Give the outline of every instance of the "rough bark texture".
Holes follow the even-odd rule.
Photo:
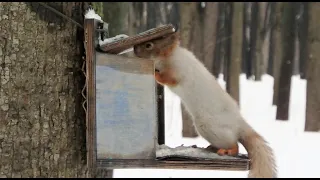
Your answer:
[[[282,44],[281,37],[282,39],[281,32],[282,26],[281,21],[283,13],[283,3],[281,2],[276,2],[275,13],[275,15],[270,14],[272,15],[270,16],[275,16],[275,22],[273,31],[274,35],[272,36],[273,40],[272,39],[274,51],[273,52],[273,75],[274,79],[273,94],[273,105],[277,105],[278,98],[279,80],[280,71],[282,52]]]
[[[320,8],[320,4],[313,2],[309,2],[308,7],[309,5],[309,23],[308,38],[309,54],[307,66],[307,91],[306,118],[305,131],[320,131],[320,85],[319,81],[320,73],[320,33],[319,35],[320,29],[319,25],[320,21],[319,16]]]
[[[192,34],[191,34],[194,21],[197,4],[197,2],[180,2],[180,27],[181,45],[186,48],[191,49],[192,43],[191,38]],[[197,137],[198,135],[193,124],[190,114],[187,112],[183,104],[181,104],[182,120],[183,127],[182,132],[182,136],[185,137]]]
[[[81,51],[83,32],[77,30],[77,26],[65,20],[36,3],[22,2],[0,2],[0,9],[0,128],[0,177],[85,177],[86,173],[85,150],[85,116],[81,106],[81,90],[83,86],[84,78],[81,71],[83,48]],[[82,2],[51,3],[49,4],[82,24]]]
[[[277,108],[276,119],[279,120],[288,120],[289,116],[289,103],[290,97],[291,79],[293,67],[294,52],[295,46],[295,4],[285,2],[284,4],[282,33],[282,55],[280,75],[279,80],[279,84]]]
[[[227,82],[227,88],[226,88],[229,93],[238,103],[238,105],[240,101],[239,96],[239,77],[241,70],[242,44],[243,18],[243,3],[241,2],[234,2],[233,4],[232,23],[231,54],[231,60],[229,65],[230,71],[229,78]]]

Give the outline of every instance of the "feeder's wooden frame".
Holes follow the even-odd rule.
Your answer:
[[[185,160],[181,161],[165,160],[122,159],[114,159],[110,160],[104,159],[97,159],[96,148],[96,117],[95,113],[96,109],[95,98],[96,98],[95,91],[95,69],[96,47],[98,47],[98,34],[96,30],[97,22],[93,19],[86,19],[84,24],[85,30],[86,61],[86,72],[87,94],[87,113],[86,117],[87,127],[87,162],[89,174],[95,173],[97,169],[110,169],[133,168],[148,168],[171,169],[199,169],[222,170],[249,170],[249,159],[241,157],[234,159],[229,159],[201,160]],[[115,56],[109,54],[116,54],[137,44],[151,40],[172,32],[173,25],[169,25],[161,28],[156,28],[134,36],[126,38],[117,42],[111,43],[100,47],[100,50],[107,52],[105,56]],[[158,107],[158,112],[164,123],[163,108]],[[161,107],[164,104],[163,97],[162,97]],[[159,144],[164,144],[164,136],[162,142]],[[165,129],[162,124],[162,129]]]

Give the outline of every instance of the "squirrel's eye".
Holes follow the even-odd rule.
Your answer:
[[[153,47],[153,43],[146,43],[145,47],[147,50],[151,50]]]

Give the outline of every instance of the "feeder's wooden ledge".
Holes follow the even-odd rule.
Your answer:
[[[139,160],[135,159],[129,160],[107,160],[97,159],[98,167],[103,168],[111,169],[134,168],[147,168],[170,169],[182,169],[215,170],[233,170],[244,171],[249,170],[249,160],[246,155],[239,155],[238,157],[222,156],[217,155],[216,153],[210,152],[204,148],[180,146],[175,148],[171,148],[165,145],[162,145],[157,148],[156,156],[156,160]]]

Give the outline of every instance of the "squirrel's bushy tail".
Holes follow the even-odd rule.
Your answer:
[[[248,125],[248,131],[242,132],[245,133],[241,136],[240,143],[244,146],[248,153],[248,156],[250,160],[250,169],[249,173],[248,178],[277,178],[277,168],[275,163],[273,150],[269,147],[267,143],[262,136],[261,136],[255,131],[250,127]]]

